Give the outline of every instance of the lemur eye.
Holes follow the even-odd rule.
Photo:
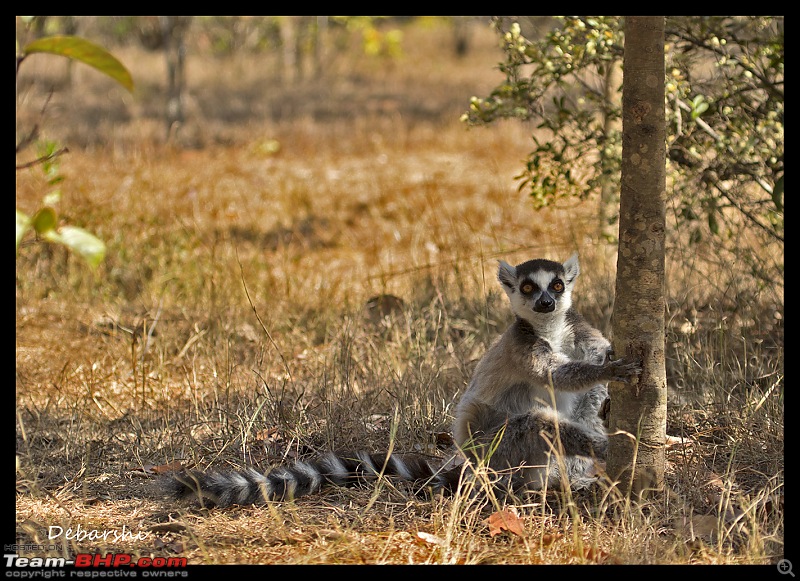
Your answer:
[[[564,284],[561,280],[557,279],[551,283],[551,287],[554,292],[562,292],[564,289]]]
[[[520,289],[523,294],[528,294],[532,293],[535,289],[535,285],[530,282],[526,282],[521,285]]]

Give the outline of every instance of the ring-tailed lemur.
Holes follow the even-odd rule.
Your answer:
[[[563,263],[540,259],[528,261],[515,267],[501,261],[498,278],[511,303],[515,321],[479,362],[469,386],[457,406],[453,431],[455,442],[473,459],[488,460],[488,465],[498,471],[519,468],[510,480],[515,489],[539,489],[556,485],[561,479],[555,450],[559,452],[566,468],[569,483],[576,488],[586,485],[592,457],[604,458],[607,449],[608,438],[599,414],[607,395],[606,381],[629,382],[641,372],[640,363],[624,359],[612,360],[610,342],[572,307],[572,290],[580,270],[577,253]]]
[[[516,320],[483,356],[456,409],[453,431],[456,444],[470,459],[488,462],[489,467],[499,471],[514,469],[513,477],[505,481],[515,489],[539,489],[561,481],[553,449],[562,452],[569,482],[576,487],[585,485],[592,456],[604,457],[608,439],[598,413],[607,396],[605,381],[630,381],[642,371],[639,362],[610,358],[610,342],[571,307],[571,294],[579,269],[577,253],[563,264],[539,258],[514,267],[500,260],[498,278],[509,298]],[[253,468],[237,472],[180,472],[165,480],[170,495],[209,501],[215,505],[248,504],[295,498],[315,492],[327,484],[346,485],[385,475],[445,490],[458,486],[462,467],[439,470],[420,455],[352,453],[328,453],[313,461],[302,461],[286,467],[278,467],[265,474]]]

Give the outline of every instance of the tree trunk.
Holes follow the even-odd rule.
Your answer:
[[[183,106],[185,86],[185,48],[184,37],[191,17],[161,16],[160,20],[164,46],[164,51],[167,67],[167,98],[166,111],[167,139],[174,135],[184,120],[184,113]]]
[[[466,56],[469,50],[470,35],[472,26],[472,18],[468,16],[451,16],[453,28],[453,43],[454,53],[457,58],[462,58]]]
[[[324,71],[324,64],[327,58],[328,16],[317,16],[312,30],[313,38],[313,74],[315,79],[319,79]]]
[[[300,49],[301,28],[303,24],[301,16],[288,16],[282,18],[280,22],[280,33],[282,49],[282,56],[281,77],[284,82],[288,84],[293,84],[302,80],[302,57]]]
[[[666,417],[665,335],[665,176],[666,153],[665,140],[665,104],[664,17],[626,17],[623,71],[623,128],[618,262],[616,285],[616,300],[612,322],[615,354],[640,358],[644,369],[636,386],[612,382],[609,387],[611,401],[609,450],[606,469],[609,476],[618,483],[622,493],[640,497],[649,490],[663,489],[665,457]]]
[[[614,151],[608,151],[611,147],[610,136],[619,130],[621,120],[613,113],[618,109],[620,102],[620,88],[622,73],[619,59],[613,58],[607,63],[604,78],[604,94],[602,111],[603,115],[603,133],[605,140],[600,154],[601,158],[602,180],[599,213],[599,231],[602,238],[608,240],[613,238],[610,232],[610,215],[612,206],[616,206],[616,193],[615,180],[611,179],[612,172],[614,172]]]

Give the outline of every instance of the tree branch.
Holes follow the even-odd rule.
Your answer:
[[[16,170],[25,169],[31,167],[35,165],[49,161],[65,153],[69,153],[69,149],[66,147],[64,147],[46,156],[41,157],[26,163],[16,166]]]
[[[784,93],[773,83],[756,69],[744,63],[741,59],[737,59],[737,63],[746,71],[750,72],[761,84],[763,88],[773,95],[773,96],[782,100],[784,99]],[[721,49],[707,44],[704,41],[675,30],[670,33],[679,39],[699,48],[706,50],[720,57],[730,57],[727,53]],[[735,42],[740,42],[733,37]],[[725,36],[721,32],[719,36]]]
[[[714,187],[719,191],[722,196],[730,202],[730,204],[745,216],[754,224],[763,230],[769,235],[781,242],[784,243],[784,238],[773,230],[759,221],[758,218],[753,215],[740,204],[732,198],[728,192],[724,189],[723,189],[719,183],[714,183]]]

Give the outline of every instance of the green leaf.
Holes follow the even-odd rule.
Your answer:
[[[43,235],[50,231],[54,231],[57,221],[57,215],[55,211],[52,207],[45,206],[38,210],[31,221],[33,227],[39,235]]]
[[[50,36],[41,38],[30,43],[23,48],[23,55],[39,53],[46,53],[64,56],[84,63],[109,76],[118,82],[130,92],[135,88],[131,75],[124,65],[115,57],[103,48],[80,37],[72,36]]]
[[[16,249],[18,250],[21,240],[26,232],[30,229],[31,225],[31,220],[27,215],[20,211],[16,209]]]
[[[81,228],[69,226],[63,226],[58,232],[54,231],[49,232],[45,237],[51,241],[60,243],[66,246],[71,250],[79,254],[92,268],[96,268],[104,259],[106,251],[106,246],[102,241],[87,231]]]
[[[708,222],[710,230],[714,235],[719,235],[719,226],[715,216],[713,213],[708,213]]]
[[[693,109],[691,113],[692,119],[695,119],[708,109],[709,106],[707,102],[704,101],[697,104]]]
[[[777,210],[783,212],[783,204],[784,180],[784,176],[782,175],[776,182],[773,189],[771,196]]]
[[[698,118],[701,114],[707,110],[709,106],[705,98],[702,94],[697,94],[692,101],[692,105],[691,118],[694,119]]]

